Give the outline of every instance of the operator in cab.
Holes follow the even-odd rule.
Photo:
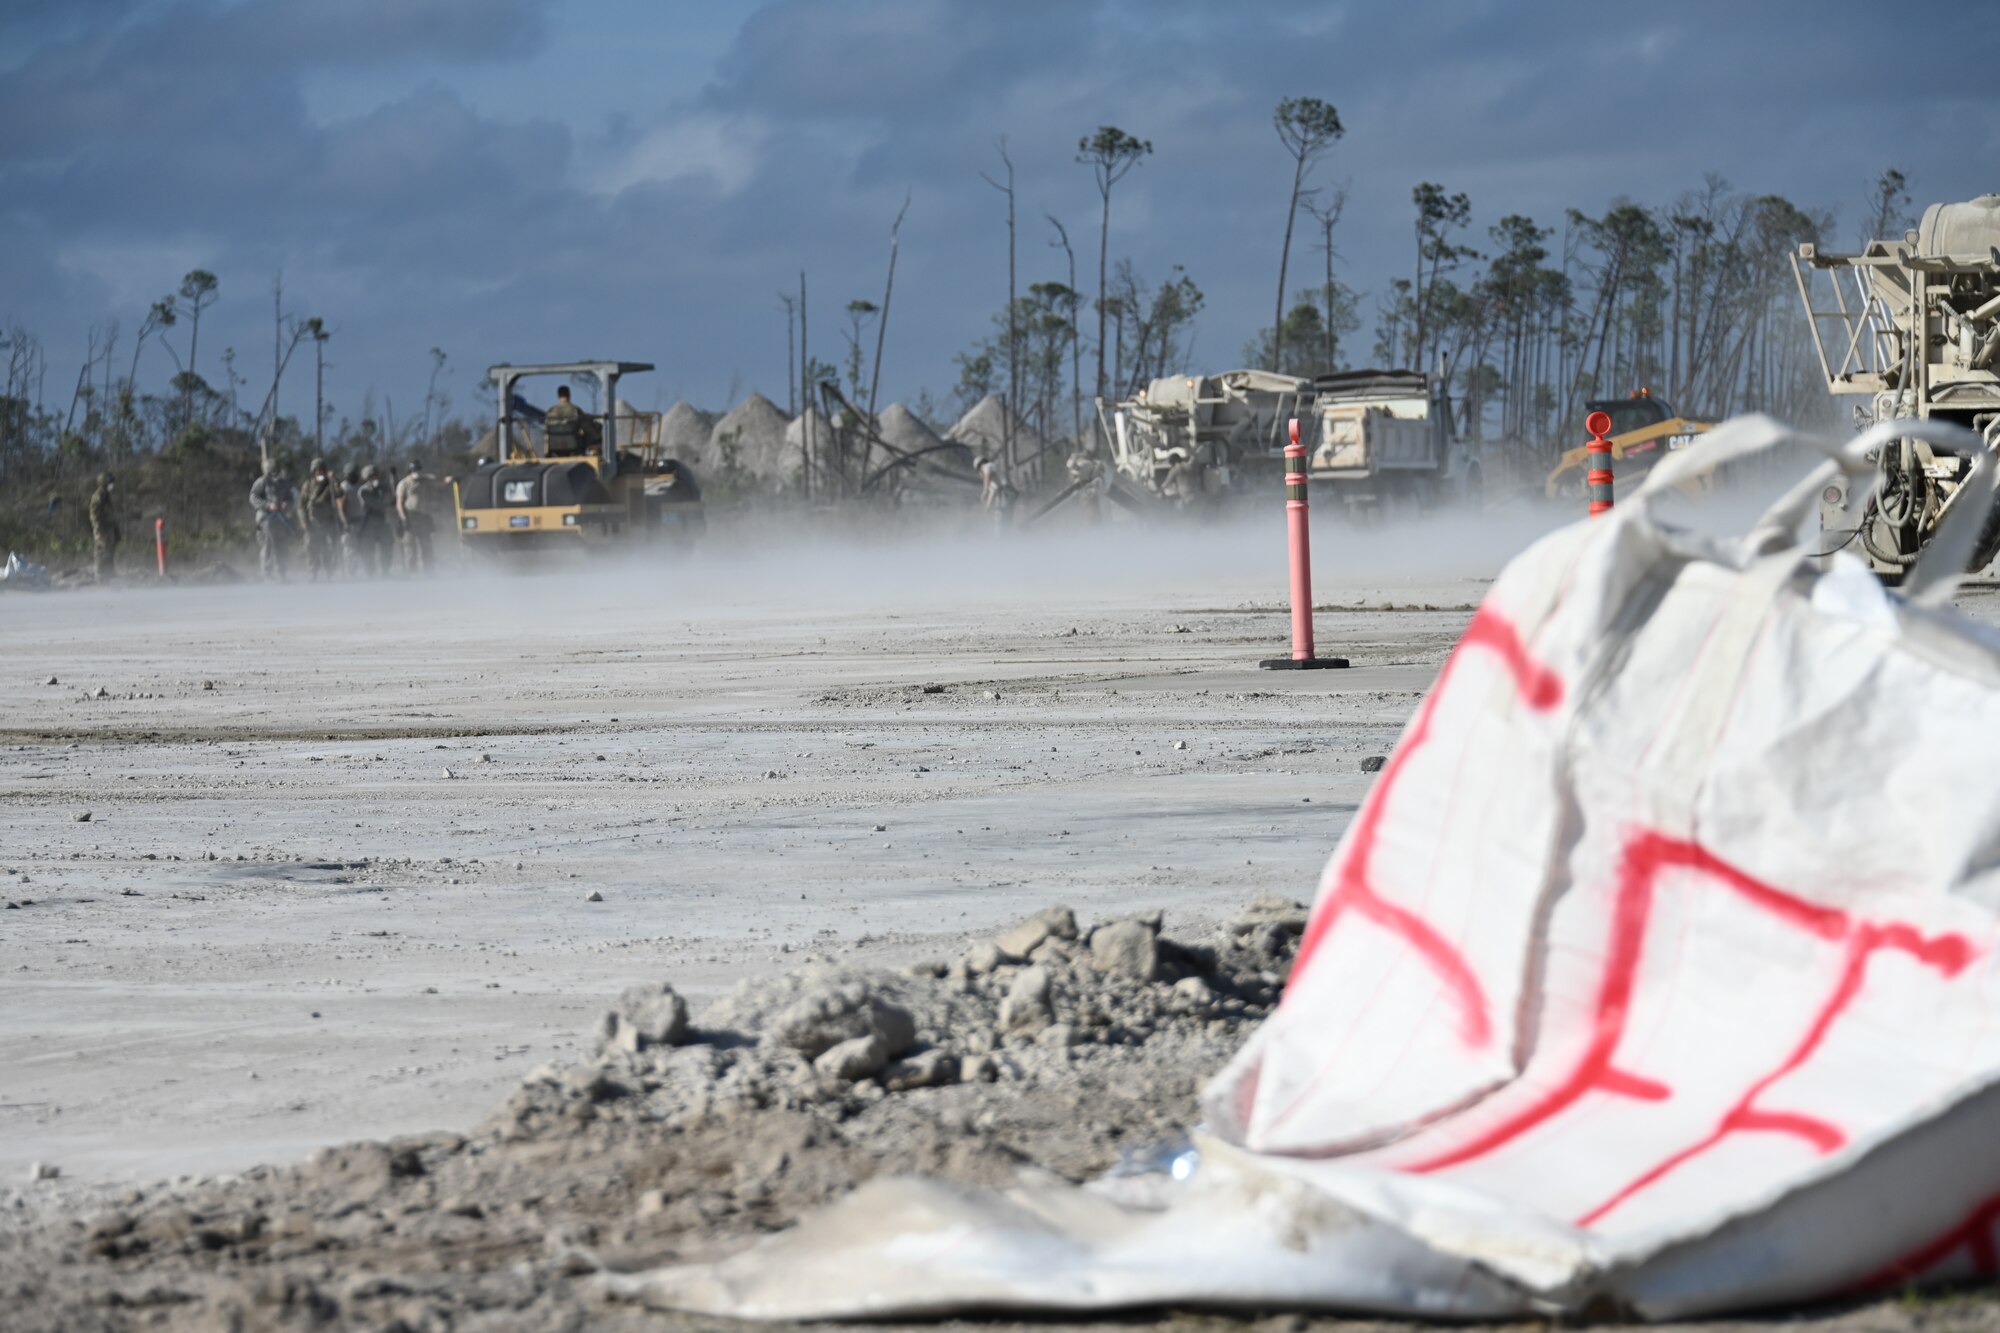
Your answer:
[[[583,416],[572,400],[569,387],[564,385],[557,388],[557,401],[547,410],[544,420],[544,429],[548,444],[548,451],[551,456],[561,456],[580,452],[583,438]]]

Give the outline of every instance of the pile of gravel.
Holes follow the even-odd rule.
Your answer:
[[[713,1256],[792,1223],[880,1173],[918,1173],[968,1185],[1005,1186],[1030,1166],[1081,1181],[1176,1135],[1196,1115],[1195,1093],[1275,1004],[1306,917],[1301,904],[1262,898],[1206,940],[1174,940],[1156,912],[1080,925],[1066,908],[1050,908],[958,957],[891,972],[814,962],[785,977],[747,982],[694,1015],[670,985],[657,981],[627,989],[597,1024],[595,1052],[574,1066],[537,1069],[489,1122],[471,1134],[440,1133],[328,1148],[300,1166],[256,1169],[225,1180],[126,1192],[88,1207],[0,1217],[0,1303],[9,1329],[119,1328],[652,1329],[706,1324],[603,1303],[582,1276]]]
[[[487,1128],[504,1140],[532,1139],[604,1118],[680,1129],[713,1117],[774,1108],[798,1110],[844,1102],[865,1105],[888,1095],[935,1088],[1081,1079],[1096,1070],[1137,1070],[1168,1046],[1178,1069],[1191,1057],[1205,1071],[1219,1066],[1275,1004],[1306,912],[1301,904],[1261,898],[1218,938],[1191,945],[1164,936],[1160,912],[1113,918],[1082,930],[1068,908],[1051,907],[955,960],[924,963],[898,973],[859,971],[820,961],[778,978],[745,981],[689,1023],[682,999],[662,984],[634,987],[601,1019],[593,1057],[568,1068],[547,1065],[533,1073]],[[1171,1107],[1174,1124],[1193,1116],[1190,1102]]]
[[[946,433],[947,440],[964,446],[975,454],[982,454],[996,460],[1004,459],[1008,427],[1011,422],[1014,457],[1023,461],[1036,457],[1043,451],[1043,441],[1014,414],[1009,412],[998,395],[988,395],[970,408]]]
[[[897,471],[897,488],[906,500],[963,505],[976,502],[980,490],[963,479],[972,472],[973,451],[960,444],[949,444],[916,415],[899,402],[882,411],[877,430],[883,441],[905,454],[922,455],[916,463]]]
[[[839,447],[833,424],[816,407],[793,419],[786,427],[784,438],[785,455],[780,473],[784,484],[794,484],[802,477],[808,442],[807,431],[811,431],[810,445],[816,468],[824,469],[826,460],[832,458]]]
[[[683,401],[677,401],[664,415],[661,428],[664,454],[697,469],[698,474],[711,465],[713,458],[708,446],[715,427],[715,417]]]
[[[786,444],[787,419],[784,413],[762,394],[753,392],[714,425],[707,447],[706,463],[715,479],[746,481],[766,489],[780,489],[798,473],[796,454]]]

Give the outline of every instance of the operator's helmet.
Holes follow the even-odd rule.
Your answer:
[[[267,464],[263,473],[267,478],[276,479],[281,475],[281,468],[279,463],[274,459]]]
[[[375,480],[380,474],[376,464],[371,463],[364,466],[361,470],[360,478],[364,483]]]
[[[113,484],[114,480],[113,473],[106,471],[100,474],[99,479],[100,485],[109,486]]]
[[[315,457],[311,462],[310,467],[310,471],[316,474],[327,470],[327,466],[326,462],[323,458]]]

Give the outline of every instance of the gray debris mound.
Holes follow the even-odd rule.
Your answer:
[[[712,462],[709,443],[715,424],[715,417],[683,401],[677,401],[664,415],[661,426],[662,445],[666,456],[703,469]]]
[[[704,461],[716,480],[744,479],[771,490],[780,490],[796,477],[800,465],[794,452],[786,447],[787,416],[763,395],[753,392],[715,424],[709,439]]]
[[[1211,940],[1196,945],[1169,938],[1159,912],[1123,916],[1082,929],[1067,907],[1048,908],[953,959],[894,972],[859,970],[817,961],[780,977],[746,980],[687,1024],[678,998],[668,986],[634,987],[601,1022],[592,1056],[569,1070],[547,1065],[530,1076],[490,1126],[502,1140],[532,1139],[605,1118],[683,1127],[743,1113],[868,1104],[887,1094],[986,1082],[1037,1082],[1118,1069],[1125,1080],[1161,1080],[1153,1047],[1177,1046],[1172,1073],[1177,1088],[1195,1067],[1212,1072],[1275,1005],[1307,914],[1303,904],[1263,897]]]
[[[1126,1152],[1171,1140],[1197,1114],[1196,1093],[1276,1003],[1306,916],[1301,904],[1263,899],[1199,943],[1172,937],[1156,913],[1080,926],[1066,909],[1049,909],[952,959],[891,971],[813,962],[785,976],[747,981],[693,1014],[672,987],[656,980],[624,990],[600,1023],[588,1057],[537,1069],[480,1129],[333,1147],[293,1166],[254,1168],[237,1176],[62,1199],[68,1178],[20,1184],[0,1221],[0,1324],[29,1333],[144,1327],[532,1329],[694,1327],[595,1304],[584,1276],[601,1266],[631,1269],[738,1245],[800,1219],[882,1173],[924,1175],[968,1186],[1005,1187],[1028,1165],[1080,1182],[1101,1175]]]

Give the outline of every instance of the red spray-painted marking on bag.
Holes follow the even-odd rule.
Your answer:
[[[1409,944],[1451,993],[1459,1011],[1461,1035],[1469,1047],[1480,1048],[1492,1039],[1492,1026],[1488,1003],[1477,978],[1459,951],[1419,915],[1380,896],[1373,882],[1372,861],[1382,819],[1410,759],[1429,741],[1433,714],[1467,648],[1479,647],[1494,651],[1514,677],[1524,701],[1539,712],[1553,708],[1563,699],[1564,685],[1555,674],[1530,661],[1515,627],[1492,608],[1482,606],[1471,620],[1420,710],[1408,737],[1396,748],[1365,808],[1358,816],[1334,893],[1319,905],[1302,940],[1291,976],[1295,988],[1325,936],[1346,912],[1356,912]]]
[[[1629,1015],[1659,875],[1670,869],[1695,870],[1796,930],[1848,946],[1839,982],[1785,1060],[1751,1084],[1708,1135],[1664,1158],[1579,1218],[1587,1226],[1733,1134],[1760,1132],[1790,1133],[1825,1154],[1844,1146],[1848,1135],[1835,1124],[1804,1112],[1766,1109],[1755,1104],[1770,1087],[1810,1059],[1861,991],[1869,958],[1883,948],[1904,952],[1950,978],[1964,969],[1977,951],[1957,933],[1928,938],[1912,923],[1857,921],[1846,912],[1810,901],[1752,877],[1692,842],[1641,829],[1626,843],[1592,1042],[1574,1069],[1548,1096],[1464,1144],[1402,1168],[1414,1172],[1435,1172],[1485,1156],[1555,1118],[1591,1091],[1653,1102],[1672,1097],[1670,1086],[1614,1063]],[[1565,687],[1552,670],[1530,661],[1514,625],[1484,606],[1475,615],[1358,819],[1332,894],[1319,905],[1302,941],[1291,979],[1300,980],[1327,934],[1351,910],[1404,940],[1439,977],[1458,1005],[1462,1038],[1475,1050],[1493,1038],[1488,1000],[1461,952],[1421,916],[1385,899],[1374,882],[1372,860],[1380,828],[1408,762],[1430,740],[1432,716],[1468,646],[1496,651],[1529,706],[1541,712],[1560,704]],[[1983,1271],[1992,1266],[1993,1245],[1989,1230],[1945,1237],[1938,1245],[1970,1244]]]
[[[1943,1234],[1887,1264],[1854,1284],[1850,1290],[1859,1293],[1917,1277],[1940,1264],[1961,1249],[1967,1251],[1975,1273],[1984,1277],[2000,1269],[2000,1252],[1996,1251],[1994,1228],[2000,1221],[2000,1195],[1993,1195],[1976,1204],[1964,1219]]]
[[[1694,870],[1795,929],[1846,946],[1846,958],[1838,982],[1790,1053],[1777,1067],[1755,1080],[1706,1136],[1670,1154],[1577,1218],[1578,1225],[1591,1225],[1689,1161],[1738,1133],[1778,1132],[1802,1139],[1823,1155],[1846,1144],[1847,1134],[1831,1122],[1808,1113],[1759,1107],[1757,1101],[1770,1087],[1809,1060],[1860,994],[1869,958],[1885,948],[1902,952],[1948,977],[1957,975],[1974,957],[1972,942],[1955,933],[1928,938],[1910,923],[1858,921],[1841,910],[1808,901],[1743,873],[1694,843],[1644,830],[1628,840],[1623,855],[1604,974],[1600,983],[1592,1043],[1573,1069],[1547,1096],[1469,1141],[1443,1153],[1402,1167],[1416,1173],[1434,1172],[1483,1157],[1556,1118],[1591,1091],[1660,1100],[1672,1090],[1614,1065],[1617,1048],[1625,1033],[1659,878],[1668,869]],[[1645,1094],[1633,1092],[1635,1079],[1648,1084]]]

